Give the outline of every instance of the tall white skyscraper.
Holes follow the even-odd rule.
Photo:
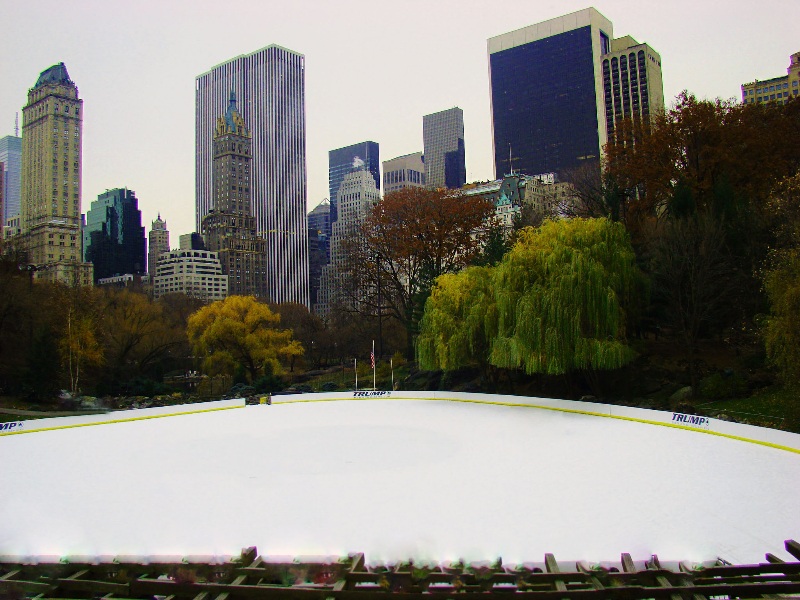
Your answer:
[[[248,181],[253,214],[258,234],[264,237],[267,247],[268,295],[273,302],[293,302],[309,305],[309,272],[306,209],[306,157],[304,55],[275,45],[271,45],[250,54],[240,56],[220,64],[196,78],[196,228],[200,232],[202,219],[213,208],[212,173],[213,160],[212,141],[218,116],[226,111],[231,92],[235,92],[239,111],[252,132],[252,163]]]
[[[345,286],[340,273],[350,259],[343,242],[356,231],[359,224],[367,215],[371,207],[380,201],[380,194],[373,175],[366,168],[364,161],[356,158],[353,163],[353,171],[345,175],[338,189],[339,211],[338,218],[332,225],[332,234],[330,244],[330,263],[322,268],[318,300],[314,307],[314,312],[323,318],[329,316],[331,309],[335,304],[342,303],[352,306],[357,299],[342,292]]]

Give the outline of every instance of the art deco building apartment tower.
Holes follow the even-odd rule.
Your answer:
[[[28,252],[28,262],[36,267],[36,278],[60,282],[70,285],[92,285],[92,264],[82,262],[82,242],[80,229],[83,107],[76,85],[69,77],[64,63],[59,63],[42,72],[35,85],[28,93],[28,102],[23,109],[21,208],[21,228]]]
[[[237,108],[235,94],[231,92],[228,109],[217,121],[213,143],[213,170],[212,175],[213,207],[203,219],[202,230],[205,236],[207,250],[218,252],[223,273],[228,275],[228,295],[242,295],[268,298],[266,260],[266,243],[264,239],[256,235],[255,219],[251,213],[250,196],[252,187],[251,172],[251,136]]]
[[[200,232],[203,219],[213,206],[212,176],[213,164],[213,138],[218,117],[227,111],[231,90],[235,92],[240,116],[249,127],[252,136],[251,149],[252,161],[249,176],[251,208],[258,234],[266,241],[267,263],[267,295],[270,300],[277,303],[291,301],[309,306],[309,270],[306,210],[306,157],[304,55],[275,45],[270,45],[251,54],[239,56],[217,66],[196,78],[196,227]]]

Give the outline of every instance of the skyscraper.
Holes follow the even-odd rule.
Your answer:
[[[21,227],[28,252],[28,261],[37,266],[36,277],[72,285],[92,285],[92,265],[82,262],[80,218],[83,101],[79,99],[77,86],[69,77],[63,62],[42,71],[35,85],[28,93],[28,102],[23,109],[21,204]]]
[[[13,136],[0,137],[0,161],[4,166],[3,182],[4,196],[3,206],[0,210],[0,224],[5,225],[8,219],[20,213],[21,207],[21,172],[22,138]]]
[[[363,168],[373,176],[377,190],[381,190],[380,175],[379,144],[371,141],[367,141],[357,144],[329,151],[329,183],[331,214],[331,222],[335,222],[338,217],[338,201],[337,196],[341,183],[346,175]]]
[[[340,272],[350,259],[343,244],[355,230],[358,225],[365,217],[369,208],[380,200],[380,194],[371,173],[363,165],[358,169],[347,174],[341,182],[337,195],[340,201],[339,210],[339,217],[332,225],[332,234],[330,244],[330,263],[322,268],[318,298],[318,302],[314,307],[314,312],[324,318],[330,314],[330,310],[336,303],[352,304],[359,301],[350,292],[358,296],[358,291],[349,290],[347,294],[343,293],[345,286]]]
[[[83,236],[84,260],[94,265],[94,281],[118,275],[144,273],[146,268],[145,253],[145,230],[141,223],[141,212],[138,208],[138,200],[132,190],[118,188],[100,194],[87,213]]]
[[[212,208],[213,137],[217,118],[227,110],[231,91],[235,92],[242,119],[248,124],[252,133],[252,161],[249,176],[252,214],[255,218],[256,230],[266,241],[268,279],[267,284],[268,298],[277,303],[289,301],[309,305],[308,242],[306,216],[306,163],[304,55],[275,45],[270,45],[251,54],[239,56],[215,67],[196,78],[196,227],[200,232],[203,218]]]
[[[663,105],[663,89],[661,85],[660,60],[652,49],[628,37],[613,40],[613,23],[593,8],[589,8],[490,38],[487,43],[489,64],[495,171],[497,179],[514,171],[534,175],[571,170],[588,163],[598,163],[609,132],[619,118],[626,116],[647,118]]]
[[[4,197],[5,173],[5,167],[4,163],[0,160],[0,219],[4,214],[4,209],[5,201]],[[0,222],[0,227],[5,227],[6,222],[4,218],[1,224]]]
[[[224,274],[228,275],[228,294],[268,298],[265,241],[256,235],[255,219],[251,214],[250,203],[251,181],[251,136],[238,110],[235,94],[231,91],[228,108],[218,119],[213,140],[213,164],[212,185],[214,202],[212,208],[202,221],[202,230],[206,240],[206,249],[217,252]]]
[[[330,239],[332,231],[331,216],[331,207],[328,200],[324,198],[308,215],[309,249],[310,299],[312,308],[319,302],[318,298],[322,269],[330,260]]]
[[[463,110],[455,107],[447,110],[423,116],[423,145],[425,169],[425,185],[432,189],[443,188],[458,189],[466,183]]]
[[[611,22],[593,8],[589,8],[488,39],[491,103],[496,178],[500,178],[514,170],[533,175],[574,168],[586,161],[597,161],[600,157],[601,147],[607,140],[602,73],[601,56],[610,51],[614,28]]]
[[[641,44],[628,35],[612,40],[610,51],[602,56],[602,69],[604,96],[603,102],[608,140],[615,140],[614,133],[624,119],[631,119],[637,124],[642,123],[649,124],[654,116],[664,105],[660,55],[646,43]]]
[[[387,193],[408,187],[425,187],[425,172],[424,157],[422,152],[418,152],[401,156],[387,161],[383,161],[383,170],[384,192]]]
[[[157,262],[161,254],[170,250],[169,241],[169,232],[166,227],[166,222],[162,220],[159,213],[156,221],[152,222],[149,234],[148,253],[148,273],[152,279],[156,273]]]

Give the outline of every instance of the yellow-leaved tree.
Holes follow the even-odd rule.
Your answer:
[[[70,308],[67,314],[65,331],[60,343],[60,350],[62,366],[69,373],[71,393],[75,395],[79,394],[81,377],[87,367],[98,366],[104,364],[104,357],[103,350],[95,334],[95,324],[89,315],[78,315]]]
[[[266,365],[271,373],[277,373],[281,370],[279,358],[302,355],[304,350],[299,342],[292,339],[293,333],[291,329],[279,329],[280,315],[273,313],[266,304],[260,303],[253,296],[232,296],[202,308],[189,317],[187,333],[196,355],[204,357],[203,369],[214,372],[231,369],[237,364],[241,364],[247,371],[251,381],[256,381]]]

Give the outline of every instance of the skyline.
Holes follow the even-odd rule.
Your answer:
[[[307,212],[328,196],[328,151],[368,139],[380,143],[382,160],[422,150],[422,116],[457,106],[464,110],[467,182],[494,178],[486,39],[591,6],[613,22],[615,37],[629,35],[652,46],[662,56],[666,107],[683,88],[702,98],[739,99],[741,84],[785,74],[790,54],[799,50],[789,14],[794,6],[791,0],[734,6],[717,1],[699,4],[682,1],[670,6],[614,0],[603,3],[507,2],[408,2],[396,7],[351,0],[328,6],[302,0],[291,7],[246,3],[232,15],[237,27],[219,29],[219,5],[197,2],[189,15],[178,2],[141,2],[134,7],[109,5],[93,1],[76,2],[68,7],[47,1],[31,6],[16,4],[5,7],[2,33],[6,49],[0,58],[0,137],[13,134],[15,112],[20,114],[39,73],[63,60],[85,103],[82,213],[106,190],[124,186],[136,192],[147,228],[160,211],[175,242],[180,234],[195,231],[194,139],[194,79],[218,64],[274,43],[306,56]],[[41,13],[58,15],[58,19],[41,19]],[[32,30],[37,32],[35,44],[30,42]]]

